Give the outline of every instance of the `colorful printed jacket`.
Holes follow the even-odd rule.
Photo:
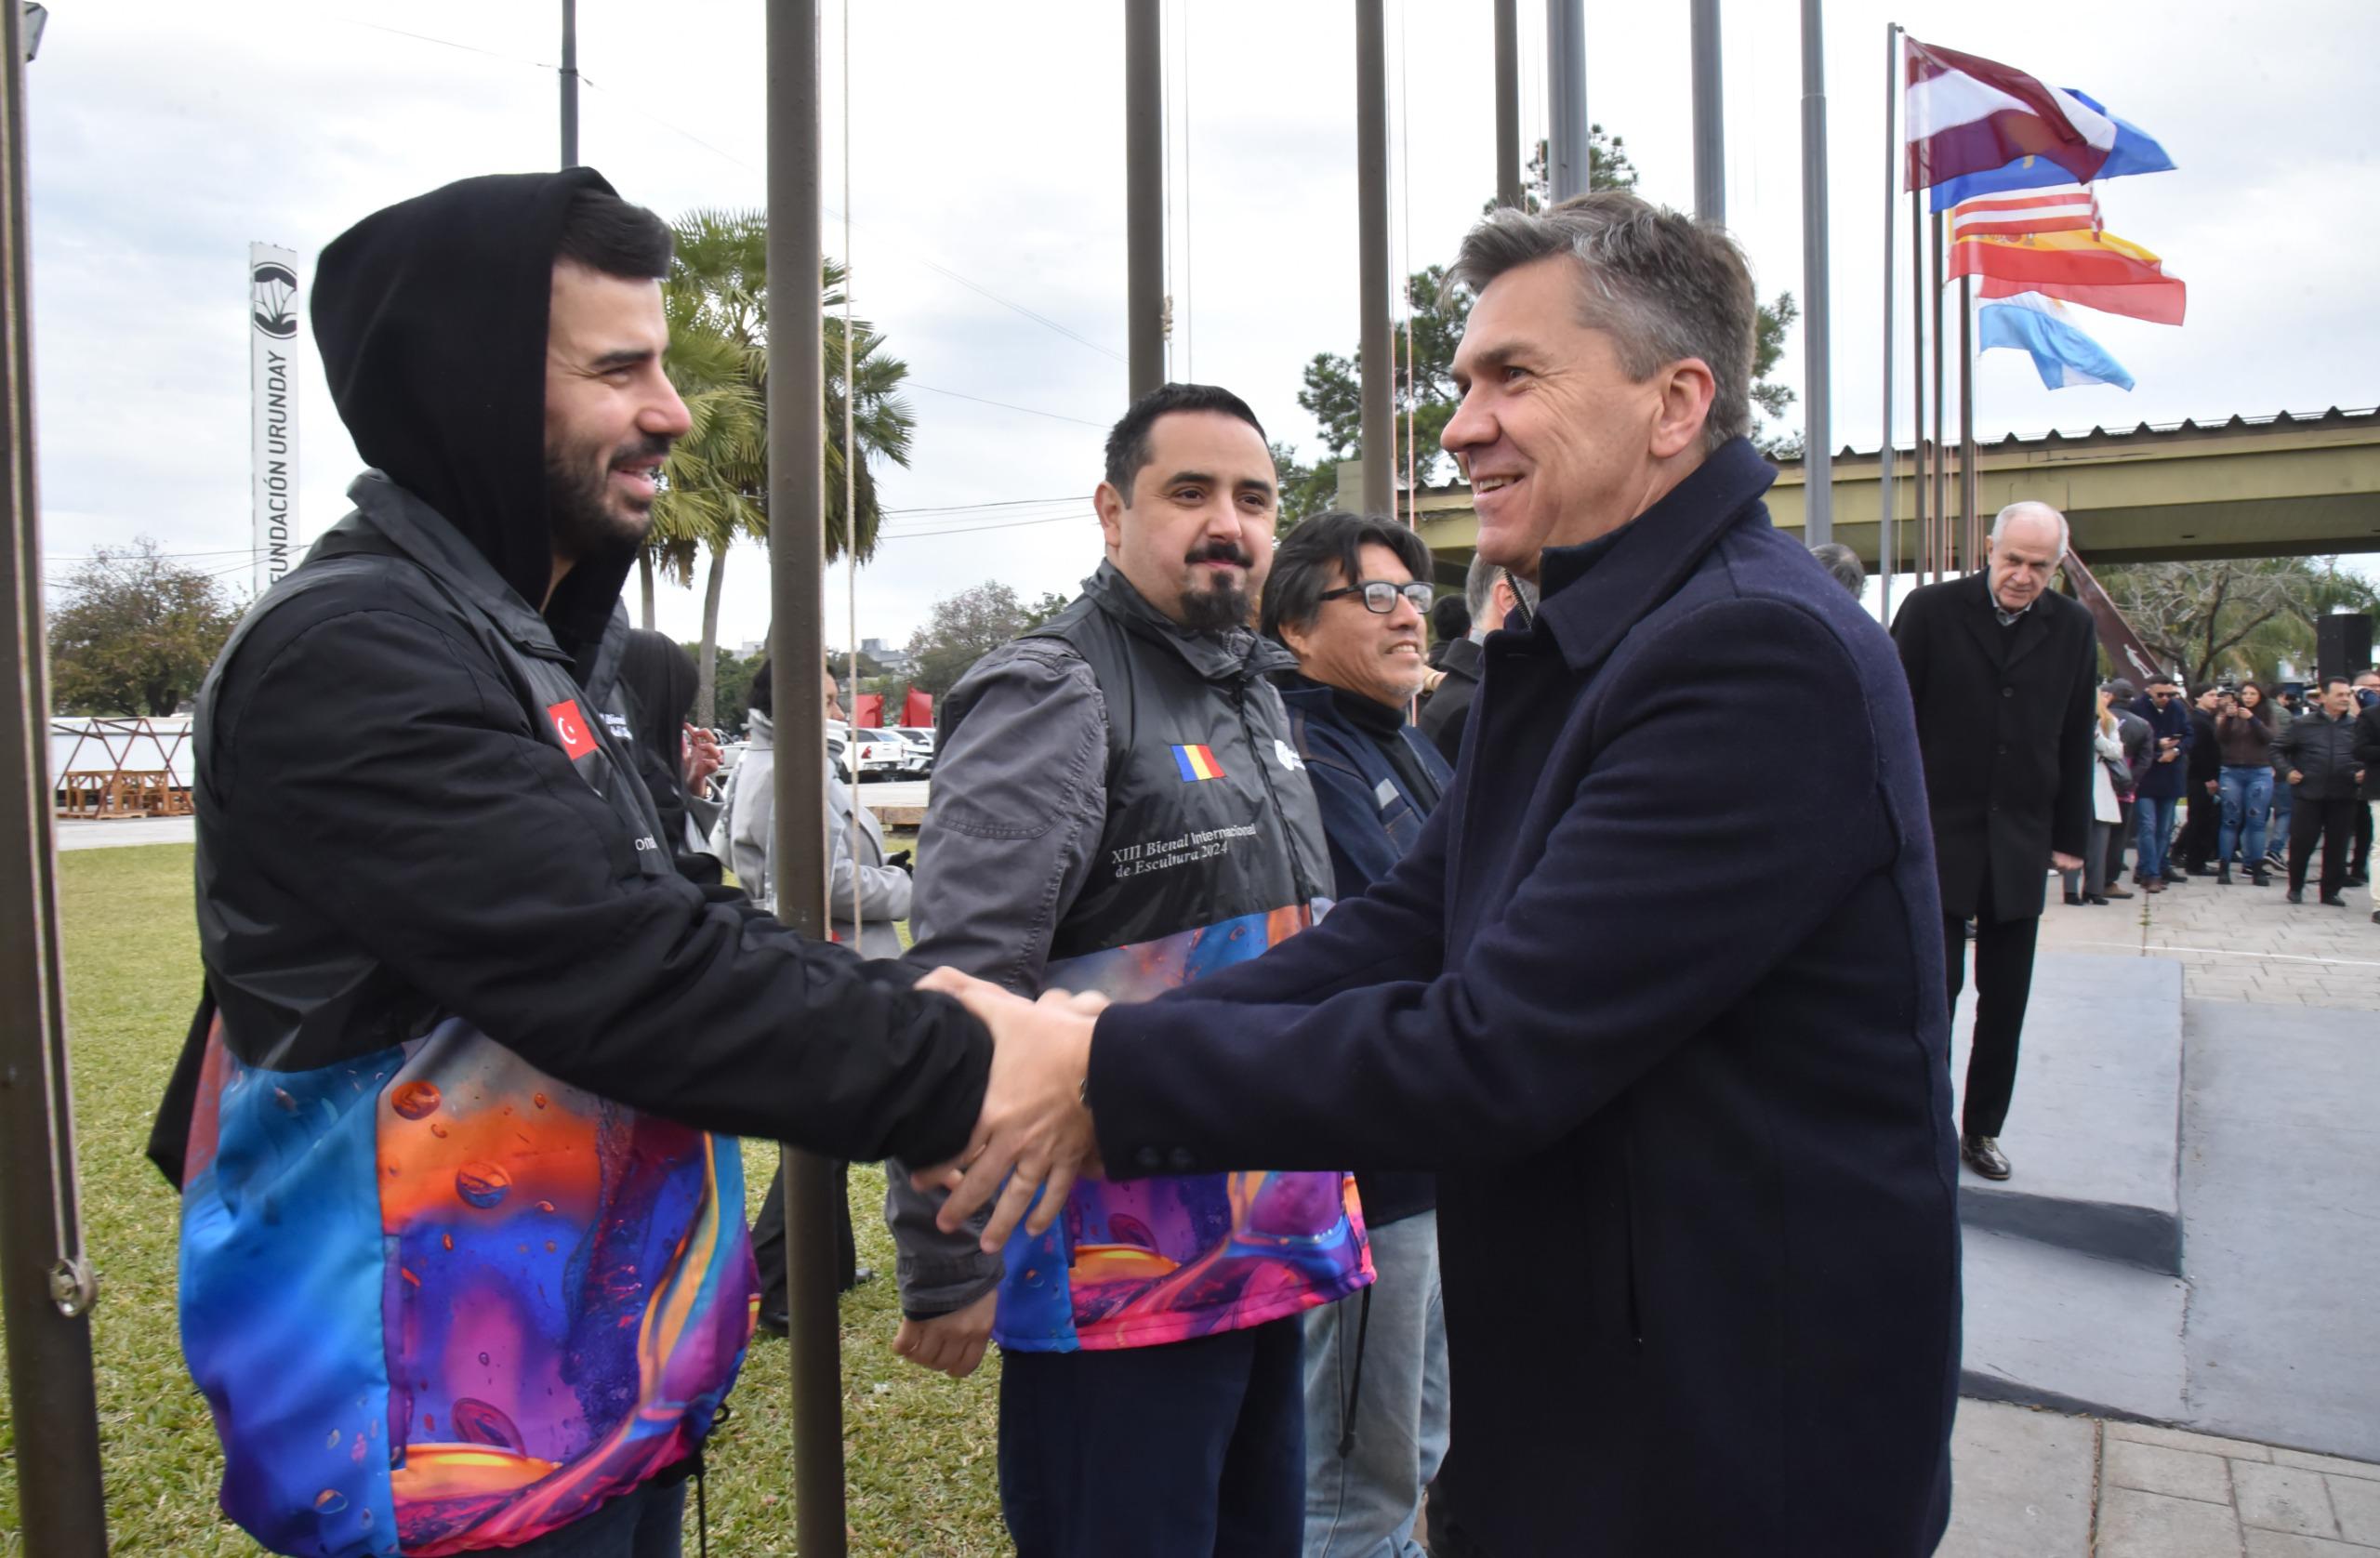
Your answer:
[[[1319,816],[1269,675],[1290,657],[1253,634],[1189,634],[1152,610],[1112,565],[1104,563],[1076,601],[1048,624],[981,663],[943,703],[936,789],[919,869],[918,963],[951,962],[1019,989],[1098,990],[1118,1000],[1140,1000],[1250,957],[1307,927],[1328,904],[1331,873]],[[1359,1203],[1350,1175],[1315,1172],[1169,1175],[1157,1161],[1112,1167],[1149,1177],[1079,1181],[1063,1217],[1038,1239],[1019,1228],[1004,1251],[994,1335],[1005,1349],[1049,1352],[1153,1345],[1252,1327],[1339,1299],[1372,1280]],[[1031,826],[1000,813],[1001,795],[1038,787],[1067,820]],[[918,1217],[895,1209],[895,1232],[904,1235],[904,1303],[925,1242]],[[1051,904],[1051,923],[1017,928],[1000,918],[1039,896]],[[1012,945],[994,954],[985,939],[1046,946],[1047,957],[1021,967]],[[1055,854],[1068,854],[1061,883],[1032,880]],[[1079,827],[1078,847],[1051,842],[1064,827]]]

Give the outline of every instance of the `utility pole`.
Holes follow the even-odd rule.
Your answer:
[[[767,296],[770,316],[784,326],[769,332],[767,395],[774,696],[781,734],[774,825],[776,918],[801,934],[822,942],[828,938],[823,688],[824,610],[821,590],[825,540],[823,339],[818,322],[822,268],[820,46],[817,0],[769,0],[767,10]],[[784,1159],[792,1392],[796,1542],[804,1558],[842,1558],[846,1549],[840,1333],[832,1253],[835,1182],[824,1158],[786,1146]]]
[[[1517,207],[1523,205],[1518,99],[1518,78],[1515,0],[1493,0],[1495,129],[1497,139],[1497,202],[1500,206]]]
[[[1364,510],[1385,515],[1395,508],[1393,466],[1395,418],[1394,410],[1395,352],[1390,324],[1384,0],[1355,0],[1356,76],[1356,134],[1360,284],[1360,450]]]
[[[36,1558],[102,1558],[107,1551],[90,1322],[98,1287],[83,1248],[57,903],[47,740],[49,708],[33,406],[25,92],[28,7],[0,2],[0,683],[12,693],[0,713],[0,1314],[5,1314],[17,1492],[24,1551]]]
[[[1719,0],[1691,0],[1693,152],[1696,217],[1706,223],[1723,227],[1726,222],[1723,106]]]
[[[1826,109],[1822,30],[1822,0],[1802,0],[1803,158],[1805,417],[1805,543],[1817,546],[1832,540],[1831,483],[1830,282]]]
[[[1127,0],[1125,18],[1125,85],[1128,270],[1128,336],[1130,398],[1136,401],[1165,382],[1164,216],[1164,166],[1161,115],[1163,104],[1160,0]]]
[[[1548,155],[1551,199],[1557,204],[1591,189],[1590,125],[1587,102],[1582,0],[1546,0],[1550,128]]]
[[[562,61],[560,72],[561,145],[561,167],[567,168],[579,165],[577,94],[579,80],[576,54],[575,0],[562,0]]]

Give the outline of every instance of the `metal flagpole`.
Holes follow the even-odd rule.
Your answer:
[[[1134,401],[1158,388],[1165,380],[1164,218],[1164,164],[1160,0],[1128,0],[1125,15],[1125,71],[1129,392]]]
[[[1947,506],[1947,446],[1945,439],[1945,376],[1944,327],[1945,312],[1943,266],[1944,218],[1929,215],[1930,243],[1928,289],[1932,312],[1933,415],[1931,511],[1935,514],[1938,525],[1948,526],[1950,512]],[[1972,570],[1973,557],[1970,548],[1967,563]]]
[[[1805,429],[1805,544],[1816,545],[1832,541],[1831,390],[1831,336],[1828,186],[1826,169],[1826,123],[1822,33],[1822,0],[1802,0],[1804,310]],[[1557,8],[1562,0],[1549,0]]]
[[[1898,65],[1900,27],[1888,22],[1884,141],[1886,149],[1886,196],[1884,205],[1884,263],[1881,287],[1883,307],[1882,417],[1879,456],[1879,516],[1878,552],[1884,617],[1889,625],[1897,561],[1897,527],[1895,513],[1895,455],[1893,440],[1893,392],[1894,340],[1895,191],[1902,154],[1896,124],[1898,102]]]
[[[1911,222],[1911,302],[1913,361],[1911,386],[1913,461],[1912,507],[1928,559],[1921,561],[1918,573],[1922,581],[1940,536],[1939,518],[1928,508],[1928,448],[1926,441],[1924,373],[1926,344],[1924,304],[1924,220],[1920,190],[1908,191]]]
[[[1971,551],[1979,555],[1984,520],[1979,510],[1973,398],[1975,352],[1973,339],[1972,276],[1960,277],[1960,335],[1961,359],[1959,379],[1961,405],[1960,436],[1960,475],[1963,513],[1967,516]]]
[[[1500,206],[1519,207],[1522,203],[1515,0],[1493,0],[1494,95],[1494,116],[1497,143],[1497,203]]]
[[[817,0],[770,0],[768,10],[767,289],[770,316],[786,326],[770,331],[767,391],[774,706],[779,734],[774,826],[776,918],[801,934],[825,941],[827,924],[823,691],[817,658],[823,645],[824,444],[824,340],[817,323],[822,270],[820,67]],[[788,1148],[784,1153],[797,1542],[805,1558],[840,1558],[846,1552],[840,1345],[832,1213],[835,1182],[824,1158]]]
[[[857,682],[858,641],[856,613],[857,529],[856,480],[859,459],[855,438],[856,359],[853,341],[853,304],[854,272],[852,258],[850,40],[850,0],[841,0],[841,57],[843,139],[842,189],[844,267],[842,322],[843,367],[842,375],[847,629],[851,642],[850,664],[855,702]],[[855,774],[850,788],[852,803],[848,841],[852,865],[852,916],[854,952],[859,952],[864,934],[860,870],[862,834],[859,793]],[[856,741],[854,730],[847,741]]]
[[[17,1491],[24,1551],[35,1558],[99,1558],[108,1551],[89,1317],[98,1286],[84,1249],[59,931],[47,739],[49,709],[33,402],[23,7],[0,4],[0,607],[9,619],[0,633],[0,682],[13,693],[0,720],[0,1314],[5,1319]]]
[[[1693,146],[1696,218],[1715,226],[1726,225],[1723,89],[1720,31],[1719,0],[1692,0],[1691,21]]]
[[[562,61],[559,73],[561,126],[561,166],[566,169],[579,165],[577,90],[579,80],[576,59],[575,0],[562,0]]]
[[[1356,129],[1360,331],[1360,453],[1365,510],[1385,514],[1394,510],[1395,408],[1395,356],[1389,314],[1384,0],[1355,0]]]
[[[1556,203],[1588,191],[1591,187],[1591,124],[1588,112],[1582,9],[1584,0],[1547,0],[1549,98],[1548,171],[1551,199]]]

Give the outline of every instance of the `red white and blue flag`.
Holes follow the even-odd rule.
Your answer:
[[[1909,39],[1906,44],[1905,189],[1923,190],[1948,179],[1997,169],[2024,157],[2046,158],[2082,183],[2096,178],[2115,148],[2119,131],[2114,121],[2070,93],[2002,63]]]

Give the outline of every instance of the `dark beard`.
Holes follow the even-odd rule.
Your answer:
[[[1246,591],[1234,583],[1214,588],[1185,589],[1181,599],[1181,623],[1194,632],[1221,633],[1248,627],[1253,614],[1253,602]]]
[[[597,462],[588,449],[548,453],[546,463],[547,494],[550,535],[555,552],[574,564],[601,568],[623,564],[635,559],[652,524],[650,508],[624,520],[609,505],[610,461]],[[658,452],[667,453],[666,440]]]

